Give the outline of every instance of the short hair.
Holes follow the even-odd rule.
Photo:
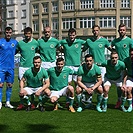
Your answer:
[[[32,28],[30,27],[26,27],[24,30],[24,34],[28,32],[31,32],[32,34]]]
[[[5,28],[5,32],[6,31],[12,30],[13,31],[12,27],[8,26]]]
[[[68,34],[73,33],[75,32],[76,34],[76,30],[74,28],[70,28],[68,31]]]
[[[93,55],[89,54],[86,54],[85,56],[85,60],[88,58],[92,57],[93,60]]]
[[[94,29],[96,27],[98,27],[100,30],[100,26],[99,25],[95,25],[91,28]]]
[[[118,30],[119,29],[122,27],[126,27],[127,26],[123,23],[122,23],[118,26]]]
[[[65,60],[61,57],[57,58],[57,61],[55,62],[60,62]]]
[[[36,55],[33,59],[33,62],[38,59],[42,60],[41,59],[41,57],[37,55],[37,57]]]
[[[113,50],[111,53],[111,57],[113,54],[119,54],[115,51],[117,50]]]

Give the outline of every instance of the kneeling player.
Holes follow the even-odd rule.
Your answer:
[[[102,100],[103,96],[102,97],[103,91],[103,89],[101,85],[102,83],[101,72],[100,68],[96,65],[94,63],[93,56],[89,54],[88,53],[85,57],[85,63],[80,66],[78,70],[78,80],[77,78],[78,86],[80,87],[77,87],[76,92],[77,93],[78,107],[77,112],[81,112],[82,110],[81,100],[82,96],[82,92],[84,92],[84,91],[88,93],[88,95],[92,95],[94,91],[97,91],[98,93],[97,97],[98,101],[96,102],[98,102],[96,108],[98,112],[102,112],[101,107],[100,108]]]
[[[38,97],[43,93],[41,92],[48,94],[46,95],[50,95],[50,90],[48,88],[50,83],[49,82],[49,78],[46,70],[42,68],[41,67],[41,60],[40,56],[35,56],[33,59],[33,61],[34,67],[32,67],[25,72],[22,79],[21,78],[20,85],[20,96],[24,98],[22,99],[26,99],[28,106],[27,110],[29,111],[31,107],[31,103],[28,96],[34,94],[36,94],[34,95]],[[43,106],[40,107],[41,111],[43,111]],[[27,86],[25,87],[24,87],[25,85],[25,81]]]

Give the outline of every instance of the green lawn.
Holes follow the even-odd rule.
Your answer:
[[[31,111],[27,112],[25,110],[19,111],[11,110],[13,109],[8,109],[3,106],[1,110],[0,111],[0,133],[14,133],[18,132],[27,133],[31,132],[38,133],[44,132],[42,133],[132,133],[133,131],[133,112],[131,113],[125,113],[117,109],[114,109],[115,104],[117,99],[116,94],[116,88],[112,87],[109,94],[108,109],[109,110],[105,113],[100,113],[95,110],[96,100],[96,96],[95,94],[93,98],[94,108],[90,109],[87,109],[80,113],[73,113],[69,112],[66,108],[62,109],[64,110],[52,111],[52,105],[53,104],[47,103],[46,110],[45,112],[41,112],[38,110]],[[15,77],[15,82],[13,88],[13,92],[11,102],[14,106],[17,106],[19,102],[18,89],[18,84],[17,77]],[[60,101],[60,102],[63,106],[65,104],[65,100],[63,97]],[[3,102],[5,102],[5,87],[3,93]]]

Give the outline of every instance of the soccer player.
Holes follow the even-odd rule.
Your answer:
[[[12,92],[12,87],[14,80],[14,58],[16,47],[18,43],[17,41],[11,38],[13,30],[11,27],[6,27],[5,30],[5,37],[0,39],[0,110],[2,107],[2,92],[3,86],[5,81],[6,83],[6,102],[5,107],[12,108],[14,107],[10,104],[10,100]]]
[[[59,46],[59,41],[56,39],[52,37],[51,36],[51,27],[47,26],[49,27],[45,27],[43,32],[44,34],[45,35],[38,40],[39,46],[39,51],[42,61],[42,67],[46,69],[46,70],[50,68],[51,67],[55,67],[56,65],[56,49],[58,49],[60,45]]]
[[[107,111],[107,107],[108,95],[110,88],[112,84],[115,84],[118,89],[118,86],[120,90],[122,86],[122,81],[123,77],[121,75],[122,71],[123,73],[125,69],[125,65],[124,62],[123,62],[119,60],[118,59],[118,53],[116,51],[112,51],[111,53],[110,60],[108,60],[104,63],[101,65],[104,66],[106,69],[106,71],[104,83],[104,88],[103,103],[103,110],[101,111],[105,112]]]
[[[38,97],[39,96],[43,93],[45,93],[49,95],[50,95],[50,90],[48,88],[50,84],[49,82],[49,78],[47,72],[44,68],[41,68],[41,58],[40,56],[36,56],[33,58],[33,62],[34,66],[25,71],[25,73],[23,75],[22,79],[20,81],[20,95],[22,98],[27,100],[28,107],[27,110],[29,111],[31,107],[31,103],[28,96],[33,94]],[[41,111],[45,110],[44,109],[41,103],[40,106]],[[26,86],[25,88],[25,84],[26,82]]]
[[[58,108],[57,103],[59,98],[64,95],[68,97],[69,97],[69,101],[70,105],[69,104],[69,109],[71,112],[75,112],[74,107],[73,109],[74,95],[74,88],[70,85],[68,83],[68,77],[69,75],[75,73],[69,68],[64,66],[64,59],[60,57],[57,59],[56,66],[56,67],[49,68],[47,71],[50,79],[50,88],[51,92],[50,99],[53,104],[54,102],[54,110],[58,110]]]
[[[21,57],[20,58],[19,75],[19,81],[21,80],[25,71],[30,68],[33,64],[33,59],[38,49],[38,42],[34,39],[32,37],[32,28],[28,27],[27,26],[24,30],[24,39],[20,41],[19,42],[18,44],[16,53],[20,53]],[[18,105],[17,109],[20,110],[24,108],[23,101],[20,97],[20,105]],[[35,106],[32,101],[32,108],[35,108]],[[31,98],[34,99],[34,96]]]
[[[126,112],[131,112],[132,110],[132,95],[133,81],[133,49],[132,47],[129,51],[129,54],[130,56],[124,59],[126,60],[124,60],[126,67],[126,69],[123,82],[122,91],[123,92],[122,95],[122,101],[121,108],[123,108],[123,111]],[[128,108],[126,111],[125,107],[125,103],[127,99],[128,103]]]
[[[93,91],[97,91],[98,92],[97,99],[97,103],[98,101],[96,108],[98,112],[102,112],[101,108],[101,104],[103,96],[103,89],[101,85],[102,84],[102,80],[100,68],[95,64],[94,65],[94,60],[92,55],[88,54],[85,57],[85,63],[80,66],[78,70],[78,75],[77,82],[79,87],[77,87],[76,94],[77,92],[78,106],[79,106],[77,110],[77,112],[81,112],[82,110],[82,106],[81,102],[82,92],[86,91],[89,94],[87,95],[91,95],[95,92]]]
[[[124,61],[124,59],[128,57],[129,55],[129,49],[132,48],[133,48],[133,40],[126,35],[126,25],[124,24],[120,24],[118,28],[119,36],[119,37],[115,39],[111,42],[111,46],[113,49],[114,47],[117,53],[118,53],[119,59],[119,60]],[[118,100],[116,104],[115,108],[119,108],[121,104],[121,89],[118,88],[117,90]]]

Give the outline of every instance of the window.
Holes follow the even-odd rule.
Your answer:
[[[13,18],[14,16],[14,15],[13,11],[8,11],[8,18]]]
[[[44,28],[45,27],[49,26],[49,21],[47,20],[42,20],[42,29],[43,27],[42,31]]]
[[[74,1],[65,1],[67,2],[63,2],[63,9],[66,10],[74,10]]]
[[[58,10],[58,3],[57,2],[53,2],[52,5],[52,10],[53,12],[57,12]]]
[[[14,4],[14,0],[7,0],[7,5],[11,5]]]
[[[80,18],[80,28],[92,28],[92,27],[95,23],[95,19],[90,17],[91,18],[86,18],[88,17],[84,18]]]
[[[80,0],[80,7],[81,9],[94,8],[94,0]]]
[[[114,8],[115,6],[115,0],[100,0],[100,8]]]
[[[39,27],[38,20],[34,20],[33,23],[33,31],[39,31]]]
[[[58,19],[53,19],[53,24],[52,22],[53,30],[57,30],[59,26],[59,24]]]
[[[23,31],[26,27],[26,23],[22,23],[22,29]]]
[[[72,18],[66,18],[64,19],[63,20],[63,29],[65,29],[76,28],[76,19]]]
[[[130,6],[130,0],[121,0],[121,7],[124,8],[129,8]]]
[[[12,28],[13,29],[14,29],[14,25],[15,24],[11,23],[7,25]]]
[[[47,13],[48,11],[48,3],[43,3],[43,7],[44,13]]]
[[[39,13],[38,9],[38,5],[33,5],[33,12],[34,14],[38,14]]]
[[[26,18],[26,10],[22,10],[21,15],[22,18]]]
[[[26,0],[21,0],[21,4],[26,4]]]
[[[113,27],[111,28],[116,27],[116,18],[114,17],[100,17],[100,27],[106,28],[110,28]]]
[[[120,23],[122,23],[126,25],[127,27],[131,27],[131,17],[127,16],[121,16],[120,19]]]

